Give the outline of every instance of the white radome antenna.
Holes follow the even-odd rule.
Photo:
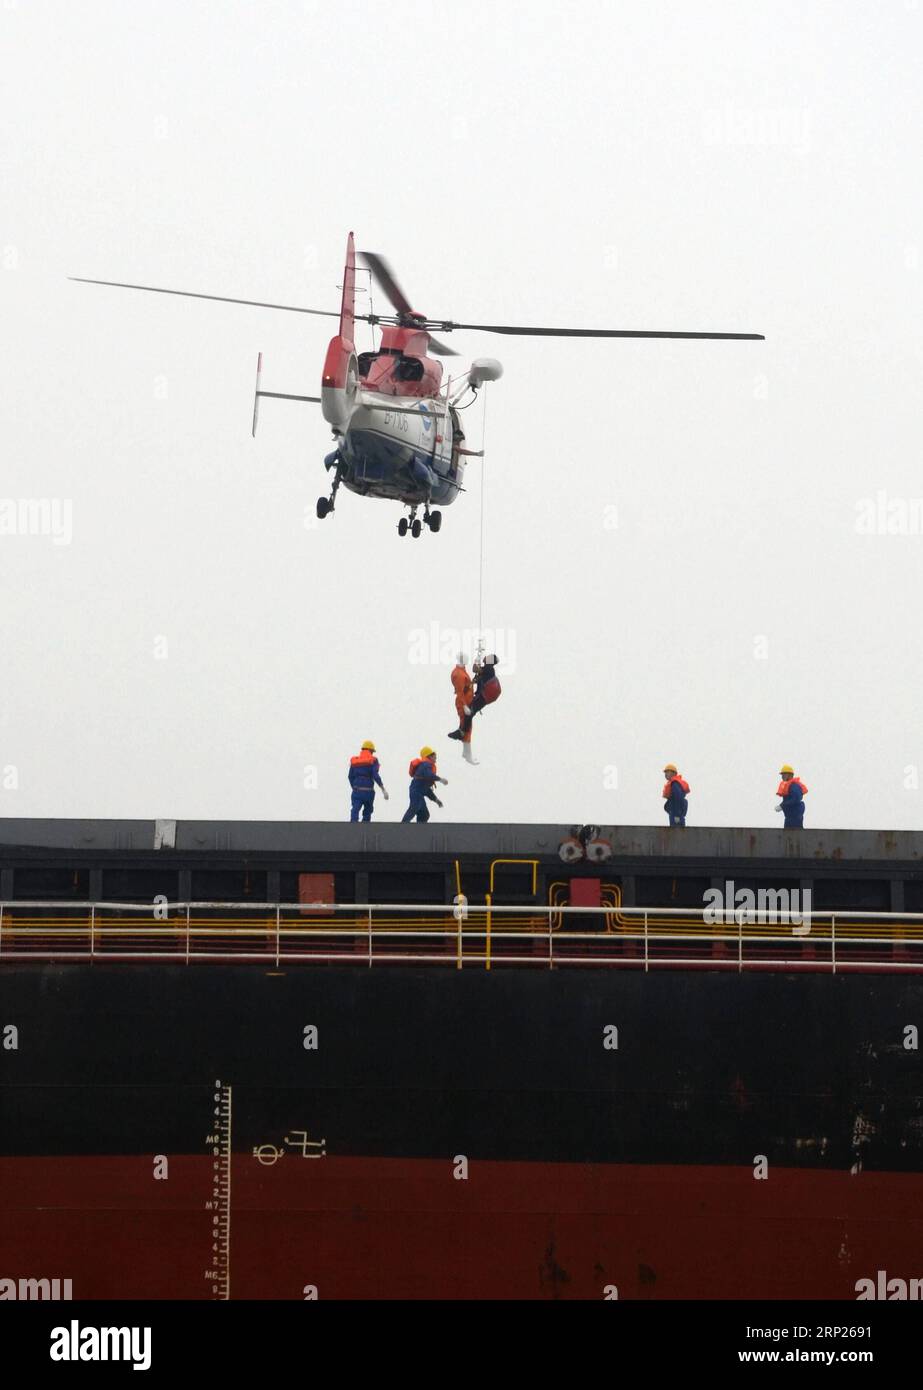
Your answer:
[[[472,363],[468,375],[468,383],[475,389],[485,382],[498,380],[503,374],[503,366],[498,360],[490,358],[477,358]]]

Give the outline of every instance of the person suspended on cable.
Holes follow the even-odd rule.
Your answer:
[[[451,673],[451,679],[455,695],[455,706],[459,722],[459,727],[449,733],[447,737],[463,742],[463,759],[472,764],[476,764],[471,747],[471,717],[466,711],[474,698],[474,687],[467,669],[467,655],[461,651],[457,656],[456,664]]]
[[[688,807],[688,796],[690,789],[688,782],[678,774],[676,766],[668,762],[664,769],[664,775],[667,780],[663,788],[664,807],[670,826],[685,826]]]
[[[473,716],[481,712],[485,706],[496,701],[501,693],[501,686],[495,669],[500,659],[494,654],[487,654],[480,661],[476,660],[473,667],[475,692],[471,705],[466,707],[466,713],[468,717],[468,727]]]
[[[430,817],[426,802],[431,801],[441,808],[443,804],[434,791],[435,783],[448,784],[446,779],[438,775],[436,763],[436,752],[426,744],[420,751],[420,756],[412,760],[409,766],[410,785],[409,792],[409,806],[402,819],[402,824],[413,821],[426,822]]]
[[[348,778],[352,789],[351,796],[350,821],[355,822],[361,820],[370,821],[373,813],[376,786],[381,789],[384,800],[389,799],[380,775],[380,767],[374,742],[369,739],[362,743],[360,753],[350,759]]]
[[[782,812],[784,816],[784,828],[803,828],[805,806],[804,797],[808,791],[807,786],[795,775],[792,766],[785,764],[780,769],[781,780],[776,794],[783,799],[775,808],[775,812]]]

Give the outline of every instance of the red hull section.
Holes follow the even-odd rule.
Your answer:
[[[239,1299],[301,1299],[312,1284],[321,1298],[602,1299],[613,1284],[620,1299],[854,1299],[856,1281],[882,1270],[905,1279],[923,1276],[923,1176],[901,1173],[845,1173],[773,1168],[764,1182],[742,1168],[469,1161],[468,1179],[455,1178],[453,1161],[341,1158],[306,1159],[288,1152],[271,1168],[247,1153],[233,1157],[230,1238],[230,1295]],[[72,1278],[74,1298],[211,1298],[206,1271],[212,1261],[211,1160],[200,1156],[170,1157],[168,1180],[154,1180],[154,1156],[0,1158],[0,1278]]]

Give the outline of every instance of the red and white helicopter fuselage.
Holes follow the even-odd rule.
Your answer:
[[[252,430],[255,434],[260,398],[267,397],[318,403],[333,431],[336,446],[323,462],[334,473],[331,495],[317,500],[318,517],[331,513],[340,484],[359,495],[397,500],[411,510],[398,524],[399,533],[419,535],[424,521],[434,532],[441,528],[441,512],[430,507],[450,505],[464,488],[465,457],[483,452],[466,449],[459,415],[482,384],[502,376],[501,363],[489,358],[474,359],[469,369],[444,383],[440,357],[457,355],[432,335],[461,330],[537,338],[762,340],[763,335],[734,332],[544,327],[431,319],[414,311],[384,257],[364,251],[365,263],[395,310],[394,314],[355,313],[355,238],[349,233],[340,312],[162,287],[74,277],[86,283],[297,313],[339,317],[338,333],[328,345],[319,397],[261,390],[262,354],[258,359]],[[381,328],[379,348],[358,353],[355,341],[356,318]],[[423,523],[415,515],[422,505]]]
[[[429,355],[431,335],[411,322],[382,328],[379,348],[357,354],[354,338],[355,256],[352,233],[348,244],[339,332],[329,343],[322,377],[321,404],[325,418],[332,426],[336,447],[323,461],[334,474],[333,495],[318,501],[318,516],[325,516],[332,510],[338,484],[359,495],[397,500],[411,509],[410,516],[400,529],[421,532],[414,513],[422,505],[426,524],[436,532],[441,525],[441,513],[430,508],[450,505],[463,489],[466,450],[457,405],[484,381],[498,378],[503,368],[492,359],[479,359],[468,372],[443,383],[443,363]]]

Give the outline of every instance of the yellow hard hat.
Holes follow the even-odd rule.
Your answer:
[[[670,772],[677,773],[677,766],[673,763],[669,762],[664,765],[664,772]]]
[[[785,763],[780,770],[780,775],[788,773],[789,774],[794,774],[794,770],[793,767]]]
[[[421,758],[427,758],[435,756],[435,750],[428,746],[423,746],[420,750],[420,754]]]
[[[375,752],[376,748],[374,742],[370,740],[367,740],[362,743],[361,747],[365,752],[365,750]]]

